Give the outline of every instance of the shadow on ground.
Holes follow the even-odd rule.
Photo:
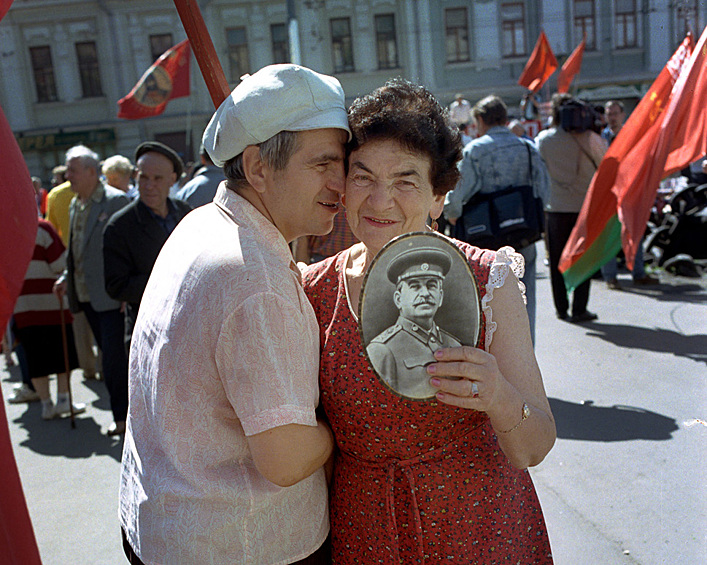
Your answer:
[[[557,427],[557,438],[607,442],[637,440],[672,440],[672,433],[679,429],[675,419],[637,407],[617,405],[604,407],[594,405],[591,400],[578,404],[550,397],[550,403]]]
[[[669,353],[703,363],[707,363],[707,335],[703,334],[687,335],[662,328],[649,328],[617,324],[604,324],[595,322],[587,325],[587,336],[596,337],[621,347],[646,350],[661,353]]]
[[[107,455],[120,462],[122,451],[122,438],[109,438],[102,433],[100,425],[89,415],[83,414],[75,416],[75,428],[71,427],[70,419],[66,417],[49,421],[41,420],[41,403],[35,402],[27,405],[27,409],[18,417],[14,419],[13,423],[24,429],[28,436],[20,445],[34,452],[42,455],[72,458],[88,458],[95,455]]]

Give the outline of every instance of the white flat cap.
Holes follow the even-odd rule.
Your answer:
[[[225,162],[242,153],[247,146],[260,144],[282,131],[301,131],[328,128],[344,129],[351,138],[343,90],[337,79],[294,64],[279,64],[265,67],[252,75],[246,75],[213,115],[203,135],[203,144],[215,165],[223,166]]]

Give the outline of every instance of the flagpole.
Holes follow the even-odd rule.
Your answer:
[[[219,106],[230,94],[230,89],[207,28],[204,21],[197,0],[173,0],[204,79],[215,107]]]

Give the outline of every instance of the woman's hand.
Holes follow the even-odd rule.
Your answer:
[[[499,369],[494,356],[481,349],[468,346],[439,349],[434,354],[437,362],[428,366],[428,372],[431,376],[430,384],[439,390],[436,396],[438,401],[454,406],[486,412],[493,410],[502,394],[502,389],[509,386]]]

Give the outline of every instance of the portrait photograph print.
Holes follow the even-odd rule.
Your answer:
[[[409,399],[422,400],[433,398],[437,390],[429,384],[430,377],[425,368],[433,362],[436,349],[464,345],[477,346],[480,334],[481,318],[480,294],[478,284],[464,255],[444,237],[436,233],[416,232],[397,237],[388,243],[374,259],[364,279],[359,307],[359,332],[369,361],[380,380],[396,394]]]

